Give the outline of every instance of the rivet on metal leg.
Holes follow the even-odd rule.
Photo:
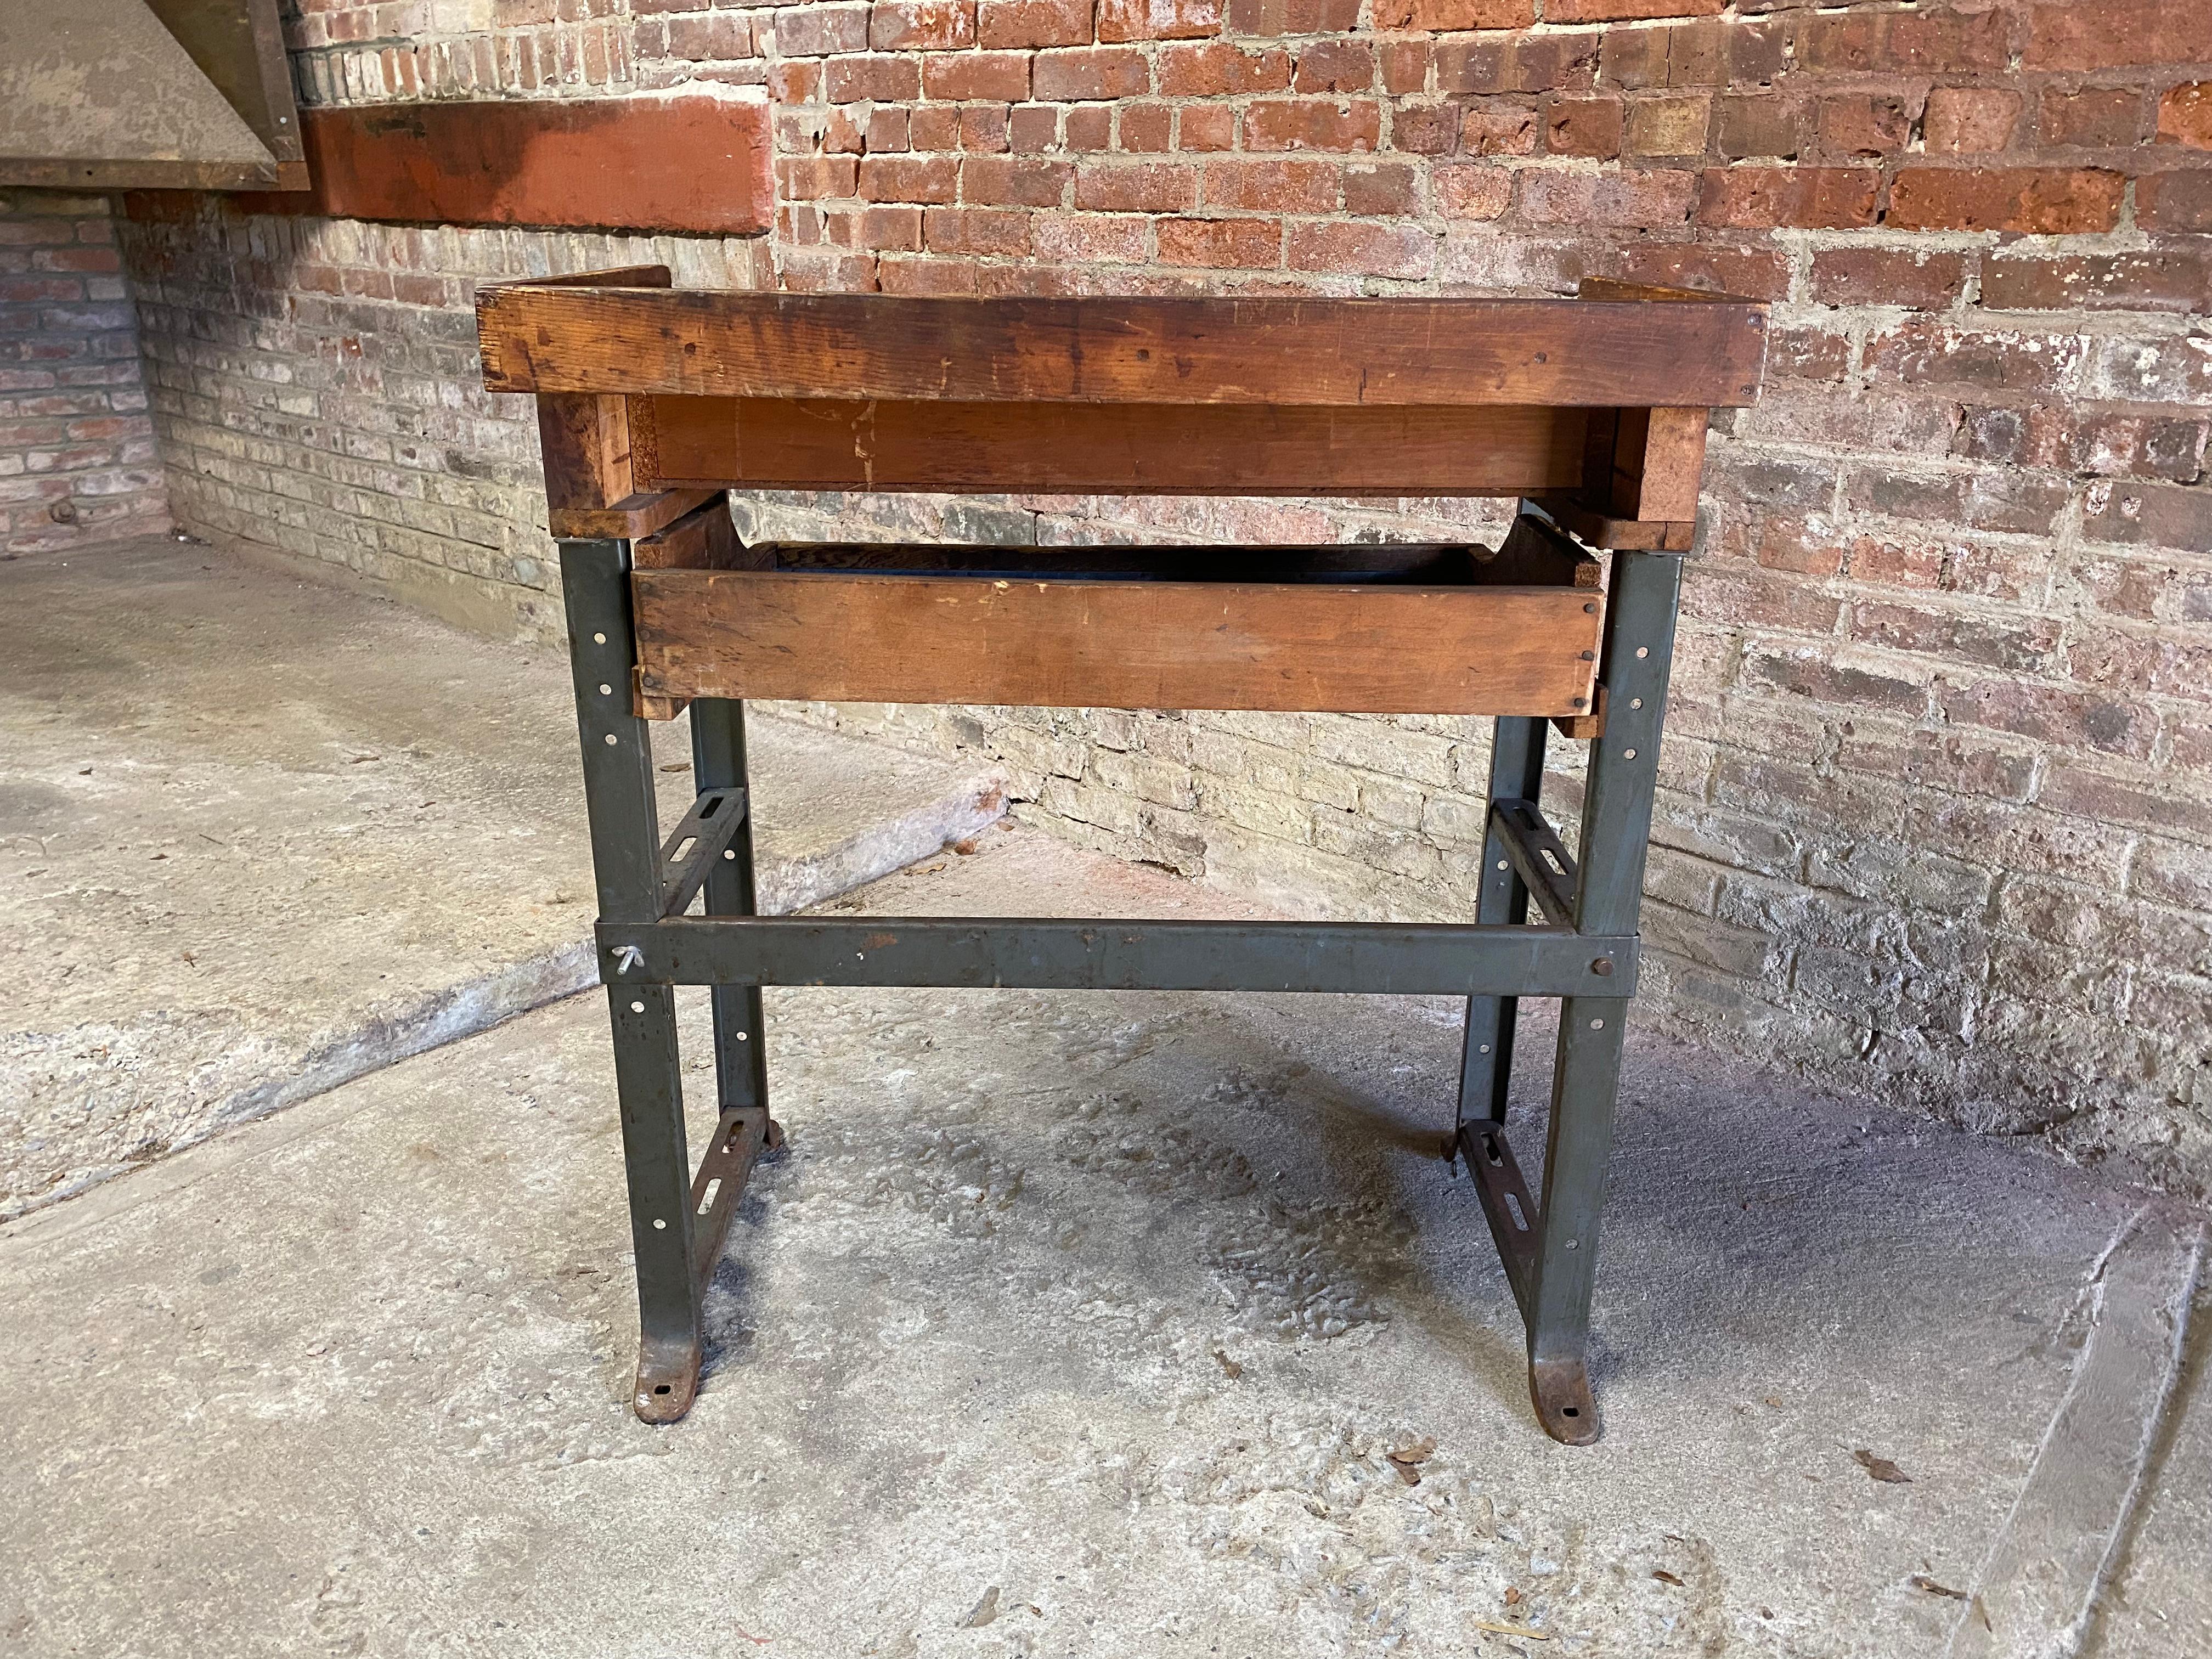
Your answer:
[[[1595,1402],[1589,1385],[1585,1362],[1577,1359],[1531,1360],[1529,1369],[1531,1399],[1541,1425],[1549,1436],[1566,1444],[1584,1445],[1596,1443],[1603,1431]]]

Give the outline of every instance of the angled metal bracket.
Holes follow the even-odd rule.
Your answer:
[[[681,915],[704,883],[718,859],[728,854],[731,842],[744,822],[748,809],[747,792],[743,787],[703,790],[661,850],[662,917]]]
[[[1537,805],[1528,799],[1501,798],[1492,802],[1492,816],[1507,854],[1517,874],[1549,921],[1564,927],[1575,926],[1575,908],[1579,881],[1577,864]]]

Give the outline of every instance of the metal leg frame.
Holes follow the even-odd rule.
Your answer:
[[[1455,1147],[1467,1159],[1527,1327],[1532,1400],[1546,1431],[1570,1444],[1595,1442],[1602,1429],[1588,1379],[1587,1354],[1594,1261],[1616,1103],[1628,999],[1625,984],[1615,995],[1584,992],[1563,998],[1541,1199],[1532,1198],[1504,1133],[1514,1001],[1471,998]],[[1546,912],[1570,908],[1575,933],[1583,939],[1634,934],[1640,902],[1680,593],[1680,559],[1667,555],[1613,553],[1601,673],[1608,694],[1606,730],[1591,747],[1578,859],[1568,861],[1533,807],[1541,774],[1541,730],[1534,721],[1500,720],[1490,787],[1492,803],[1480,893],[1481,920],[1523,921],[1533,884]]]
[[[678,1419],[692,1403],[703,1352],[702,1297],[751,1164],[781,1136],[768,1113],[761,987],[772,984],[1352,991],[1467,995],[1468,1017],[1453,1147],[1468,1159],[1528,1330],[1532,1397],[1543,1427],[1559,1440],[1586,1444],[1601,1432],[1585,1367],[1592,1270],[1615,1106],[1625,1018],[1638,965],[1636,932],[1681,573],[1677,556],[1614,553],[1600,678],[1607,690],[1607,728],[1591,751],[1578,858],[1569,858],[1538,810],[1546,722],[1517,717],[1498,721],[1478,913],[1474,925],[757,917],[741,705],[705,699],[691,705],[697,801],[664,850],[656,818],[649,727],[630,712],[634,656],[625,542],[565,541],[562,558],[599,897],[600,969],[608,988],[638,1276],[641,1338],[635,1409],[648,1422]],[[1518,999],[1557,996],[1563,1004],[1542,1194],[1530,1194],[1503,1132]],[[711,985],[720,1121],[695,1175],[685,1146],[673,986]],[[702,890],[703,916],[679,914]],[[1544,920],[1524,926],[1533,897]]]
[[[693,1402],[703,1356],[702,1298],[744,1184],[759,1152],[782,1139],[766,1108],[764,1043],[758,986],[716,986],[712,994],[720,1111],[716,1128],[695,1175],[687,1149],[673,983],[642,980],[637,959],[616,954],[606,979],[637,1273],[641,1338],[633,1407],[647,1422],[675,1421]],[[633,636],[628,591],[629,546],[621,541],[568,541],[560,549],[601,926],[659,923],[703,886],[708,916],[751,916],[754,908],[751,837],[746,797],[742,708],[733,702],[701,702],[691,711],[698,803],[664,853],[658,826],[649,723],[632,714]]]

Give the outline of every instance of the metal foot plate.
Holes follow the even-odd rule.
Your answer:
[[[1589,1389],[1585,1362],[1579,1358],[1569,1359],[1531,1359],[1529,1369],[1531,1398],[1540,1422],[1547,1435],[1565,1443],[1581,1446],[1594,1443],[1601,1438],[1603,1431],[1595,1400]]]
[[[633,1403],[636,1415],[649,1425],[675,1422],[687,1413],[696,1395],[702,1361],[702,1352],[697,1345],[647,1343],[641,1346]]]

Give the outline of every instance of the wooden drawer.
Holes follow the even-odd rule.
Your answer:
[[[1470,547],[1018,549],[779,545],[744,548],[718,533],[714,548],[672,555],[641,541],[632,580],[641,696],[647,699],[714,697],[1050,706],[1577,716],[1591,713],[1601,620],[1597,564],[1534,519],[1522,519],[1499,553]]]

